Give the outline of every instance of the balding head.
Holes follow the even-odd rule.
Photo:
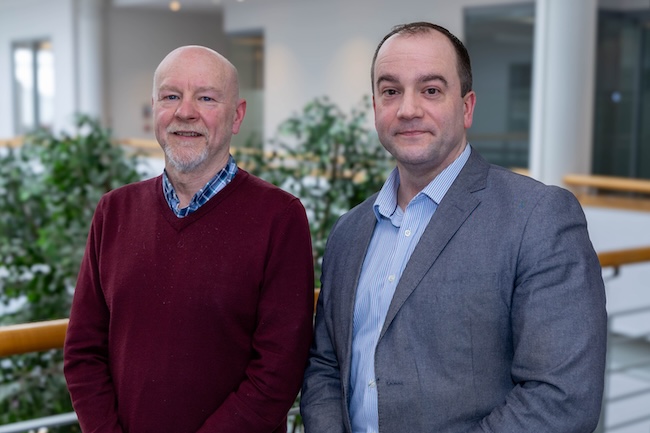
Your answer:
[[[153,82],[153,92],[154,100],[157,91],[159,88],[161,79],[166,73],[171,72],[179,68],[188,68],[197,62],[203,62],[207,64],[211,64],[215,75],[223,82],[225,87],[234,92],[231,97],[236,100],[239,98],[239,89],[238,74],[236,69],[233,64],[221,54],[207,47],[195,45],[190,45],[177,48],[169,53],[161,62],[155,70]]]

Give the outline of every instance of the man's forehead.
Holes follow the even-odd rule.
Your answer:
[[[441,33],[432,29],[414,33],[400,33],[393,35],[387,39],[379,50],[377,55],[377,59],[383,56],[392,55],[408,54],[410,52],[418,52],[426,54],[455,54],[452,43]]]
[[[161,65],[156,72],[155,77],[159,85],[172,82],[177,84],[180,82],[191,82],[193,86],[204,86],[221,87],[229,85],[235,79],[232,73],[223,63],[214,61],[214,59],[206,58],[195,59],[179,57]]]
[[[445,36],[434,30],[412,34],[396,34],[387,39],[378,52],[374,67],[375,78],[376,82],[382,74],[390,74],[392,69],[400,69],[406,62],[410,62],[416,70],[421,65],[423,69],[429,69],[424,72],[419,70],[418,74],[434,75],[440,75],[446,70],[447,66],[453,67],[455,72],[456,66],[456,54],[452,44]]]

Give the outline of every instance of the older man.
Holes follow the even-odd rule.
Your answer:
[[[114,190],[102,198],[95,212],[75,292],[65,347],[65,374],[83,432],[187,432],[286,432],[286,415],[299,390],[312,332],[313,270],[309,230],[305,212],[298,199],[238,168],[229,151],[231,135],[237,133],[245,114],[246,102],[239,98],[237,71],[223,56],[205,47],[187,46],[172,51],[156,68],[152,101],[156,136],[165,154],[165,171],[158,177]]]

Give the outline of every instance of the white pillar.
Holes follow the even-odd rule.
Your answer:
[[[104,30],[105,0],[75,0],[75,59],[77,75],[76,85],[75,109],[78,113],[87,114],[95,118],[100,118],[104,110],[104,66],[103,62],[104,54]]]
[[[597,32],[597,0],[536,0],[534,59],[530,155],[529,166],[531,176],[548,184],[563,185],[562,178],[566,173],[591,173],[591,165],[595,79],[595,55]]]

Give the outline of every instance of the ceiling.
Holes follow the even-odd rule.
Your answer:
[[[114,7],[135,7],[144,8],[165,9],[169,9],[170,7],[171,0],[113,0],[112,2]],[[201,11],[219,9],[221,6],[223,0],[177,0],[181,6],[181,10]]]
[[[190,11],[214,11],[220,9],[222,5],[230,3],[245,2],[258,1],[260,0],[177,0],[181,7],[181,10]],[[112,0],[112,5],[115,7],[136,7],[162,9],[169,9],[170,7],[171,0]]]
[[[181,6],[181,10],[198,11],[214,11],[220,9],[223,4],[232,4],[240,2],[256,2],[265,3],[270,0],[176,0]],[[650,8],[650,0],[597,0],[600,8],[604,9],[623,10],[633,10],[646,9]],[[144,7],[160,9],[169,9],[171,0],[111,0],[114,7]],[[535,0],[522,0],[523,4],[529,3],[534,5]]]

